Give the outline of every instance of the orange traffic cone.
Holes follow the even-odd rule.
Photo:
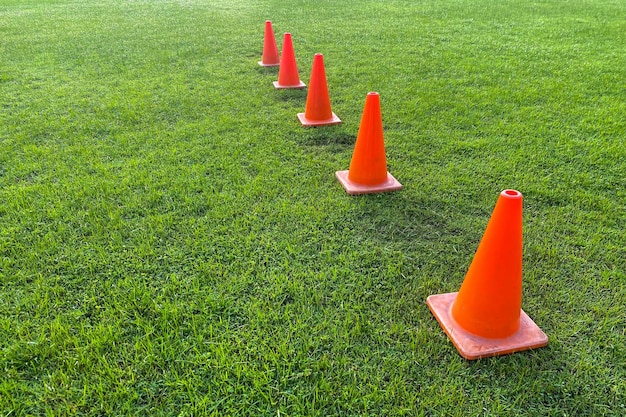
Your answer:
[[[504,190],[500,195],[481,241],[459,292],[435,295],[427,297],[428,306],[461,355],[470,360],[486,357],[500,355],[541,347],[547,345],[548,339],[541,329],[531,320],[521,308],[522,286],[522,194],[515,190]]]
[[[298,113],[297,116],[303,126],[310,127],[320,126],[341,124],[341,120],[332,112],[330,102],[324,65],[323,55],[318,53],[314,55],[310,83],[307,96],[305,111],[304,113]]]
[[[336,172],[335,175],[348,194],[354,195],[359,194],[375,193],[398,190],[403,187],[387,170],[380,102],[380,95],[375,92],[369,92],[366,98],[364,109],[349,170]]]
[[[306,86],[299,78],[295,56],[292,43],[291,34],[289,33],[285,33],[280,61],[280,66],[279,70],[278,81],[273,83],[276,89],[304,89]]]
[[[265,23],[264,41],[264,45],[262,57],[262,61],[257,63],[261,66],[268,67],[279,66],[280,62],[275,38],[272,26],[271,21],[267,20]]]

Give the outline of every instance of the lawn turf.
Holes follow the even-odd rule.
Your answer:
[[[0,415],[467,416],[626,415],[626,190],[626,3],[620,0],[470,1],[254,1],[250,0],[130,1],[3,0],[0,4]],[[458,290],[501,190],[511,187],[524,193],[524,309],[550,338],[547,348],[471,362],[460,357],[425,305],[427,295]],[[302,129],[295,114],[304,110],[306,91],[274,91],[277,69],[259,67],[265,19],[272,20],[280,50],[283,33],[291,31],[301,79],[308,84],[313,54],[323,52],[333,111],[343,120],[342,127]],[[380,92],[389,170],[405,187],[391,194],[348,197],[334,177],[334,171],[348,169],[366,93]]]

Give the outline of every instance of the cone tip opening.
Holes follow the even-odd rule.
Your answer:
[[[266,20],[265,23],[267,24],[271,24],[271,21],[270,20]]]
[[[316,53],[315,52],[314,57],[322,57],[324,56],[320,53]]]
[[[379,96],[379,93],[377,92],[370,92],[366,95],[371,96]]]
[[[522,193],[516,190],[510,189],[506,189],[501,192],[501,196],[513,199],[522,198]]]

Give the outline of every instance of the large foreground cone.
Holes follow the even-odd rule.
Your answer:
[[[468,360],[505,354],[545,346],[549,339],[521,308],[522,290],[522,194],[515,190],[503,190],[500,195],[481,241],[461,287],[458,293],[431,295],[427,300],[428,306],[461,355]]]
[[[380,95],[375,92],[370,92],[366,97],[364,109],[349,170],[343,171],[337,171],[335,175],[349,195],[375,193],[398,190],[403,187],[387,170],[380,102]]]
[[[273,82],[275,89],[303,89],[307,86],[299,79],[299,76],[291,37],[291,33],[285,33],[280,61],[280,65],[278,77],[278,82]]]
[[[262,61],[258,62],[259,66],[269,67],[278,66],[280,65],[280,61],[276,42],[272,26],[271,21],[267,20],[265,23],[264,41],[264,45],[262,57]]]
[[[323,55],[318,53],[314,55],[311,75],[306,102],[305,112],[296,114],[303,126],[310,127],[320,126],[341,124],[341,120],[332,112],[331,107],[324,65]]]

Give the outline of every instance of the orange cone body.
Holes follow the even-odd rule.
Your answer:
[[[548,342],[547,337],[521,308],[522,292],[522,194],[515,190],[503,190],[500,195],[481,241],[459,292],[434,295],[428,296],[427,303],[432,312],[461,355],[467,359],[474,359],[505,354],[545,346]]]
[[[331,107],[324,65],[323,55],[318,53],[314,55],[311,75],[306,102],[305,112],[296,114],[303,126],[319,126],[340,124],[341,120],[332,112]]]
[[[290,33],[285,33],[284,38],[281,58],[280,59],[280,65],[278,77],[278,81],[273,83],[276,89],[302,89],[307,86],[299,79],[299,77],[291,35]]]
[[[518,330],[522,299],[522,194],[514,190],[505,190],[500,195],[484,234],[452,308],[452,315],[458,324],[473,334],[490,338],[502,338],[510,336]]]
[[[349,194],[359,194],[398,190],[403,187],[387,170],[380,102],[380,95],[375,92],[371,92],[367,95],[362,117],[350,166],[348,171],[338,171],[336,176]]]
[[[363,113],[349,170],[348,178],[353,182],[365,185],[375,185],[386,181],[387,175],[386,155],[384,145],[384,138],[379,93],[371,93],[367,95]]]
[[[269,20],[265,22],[264,45],[262,57],[262,61],[259,62],[259,65],[268,67],[273,66],[280,66],[280,61],[276,42],[271,22]]]

